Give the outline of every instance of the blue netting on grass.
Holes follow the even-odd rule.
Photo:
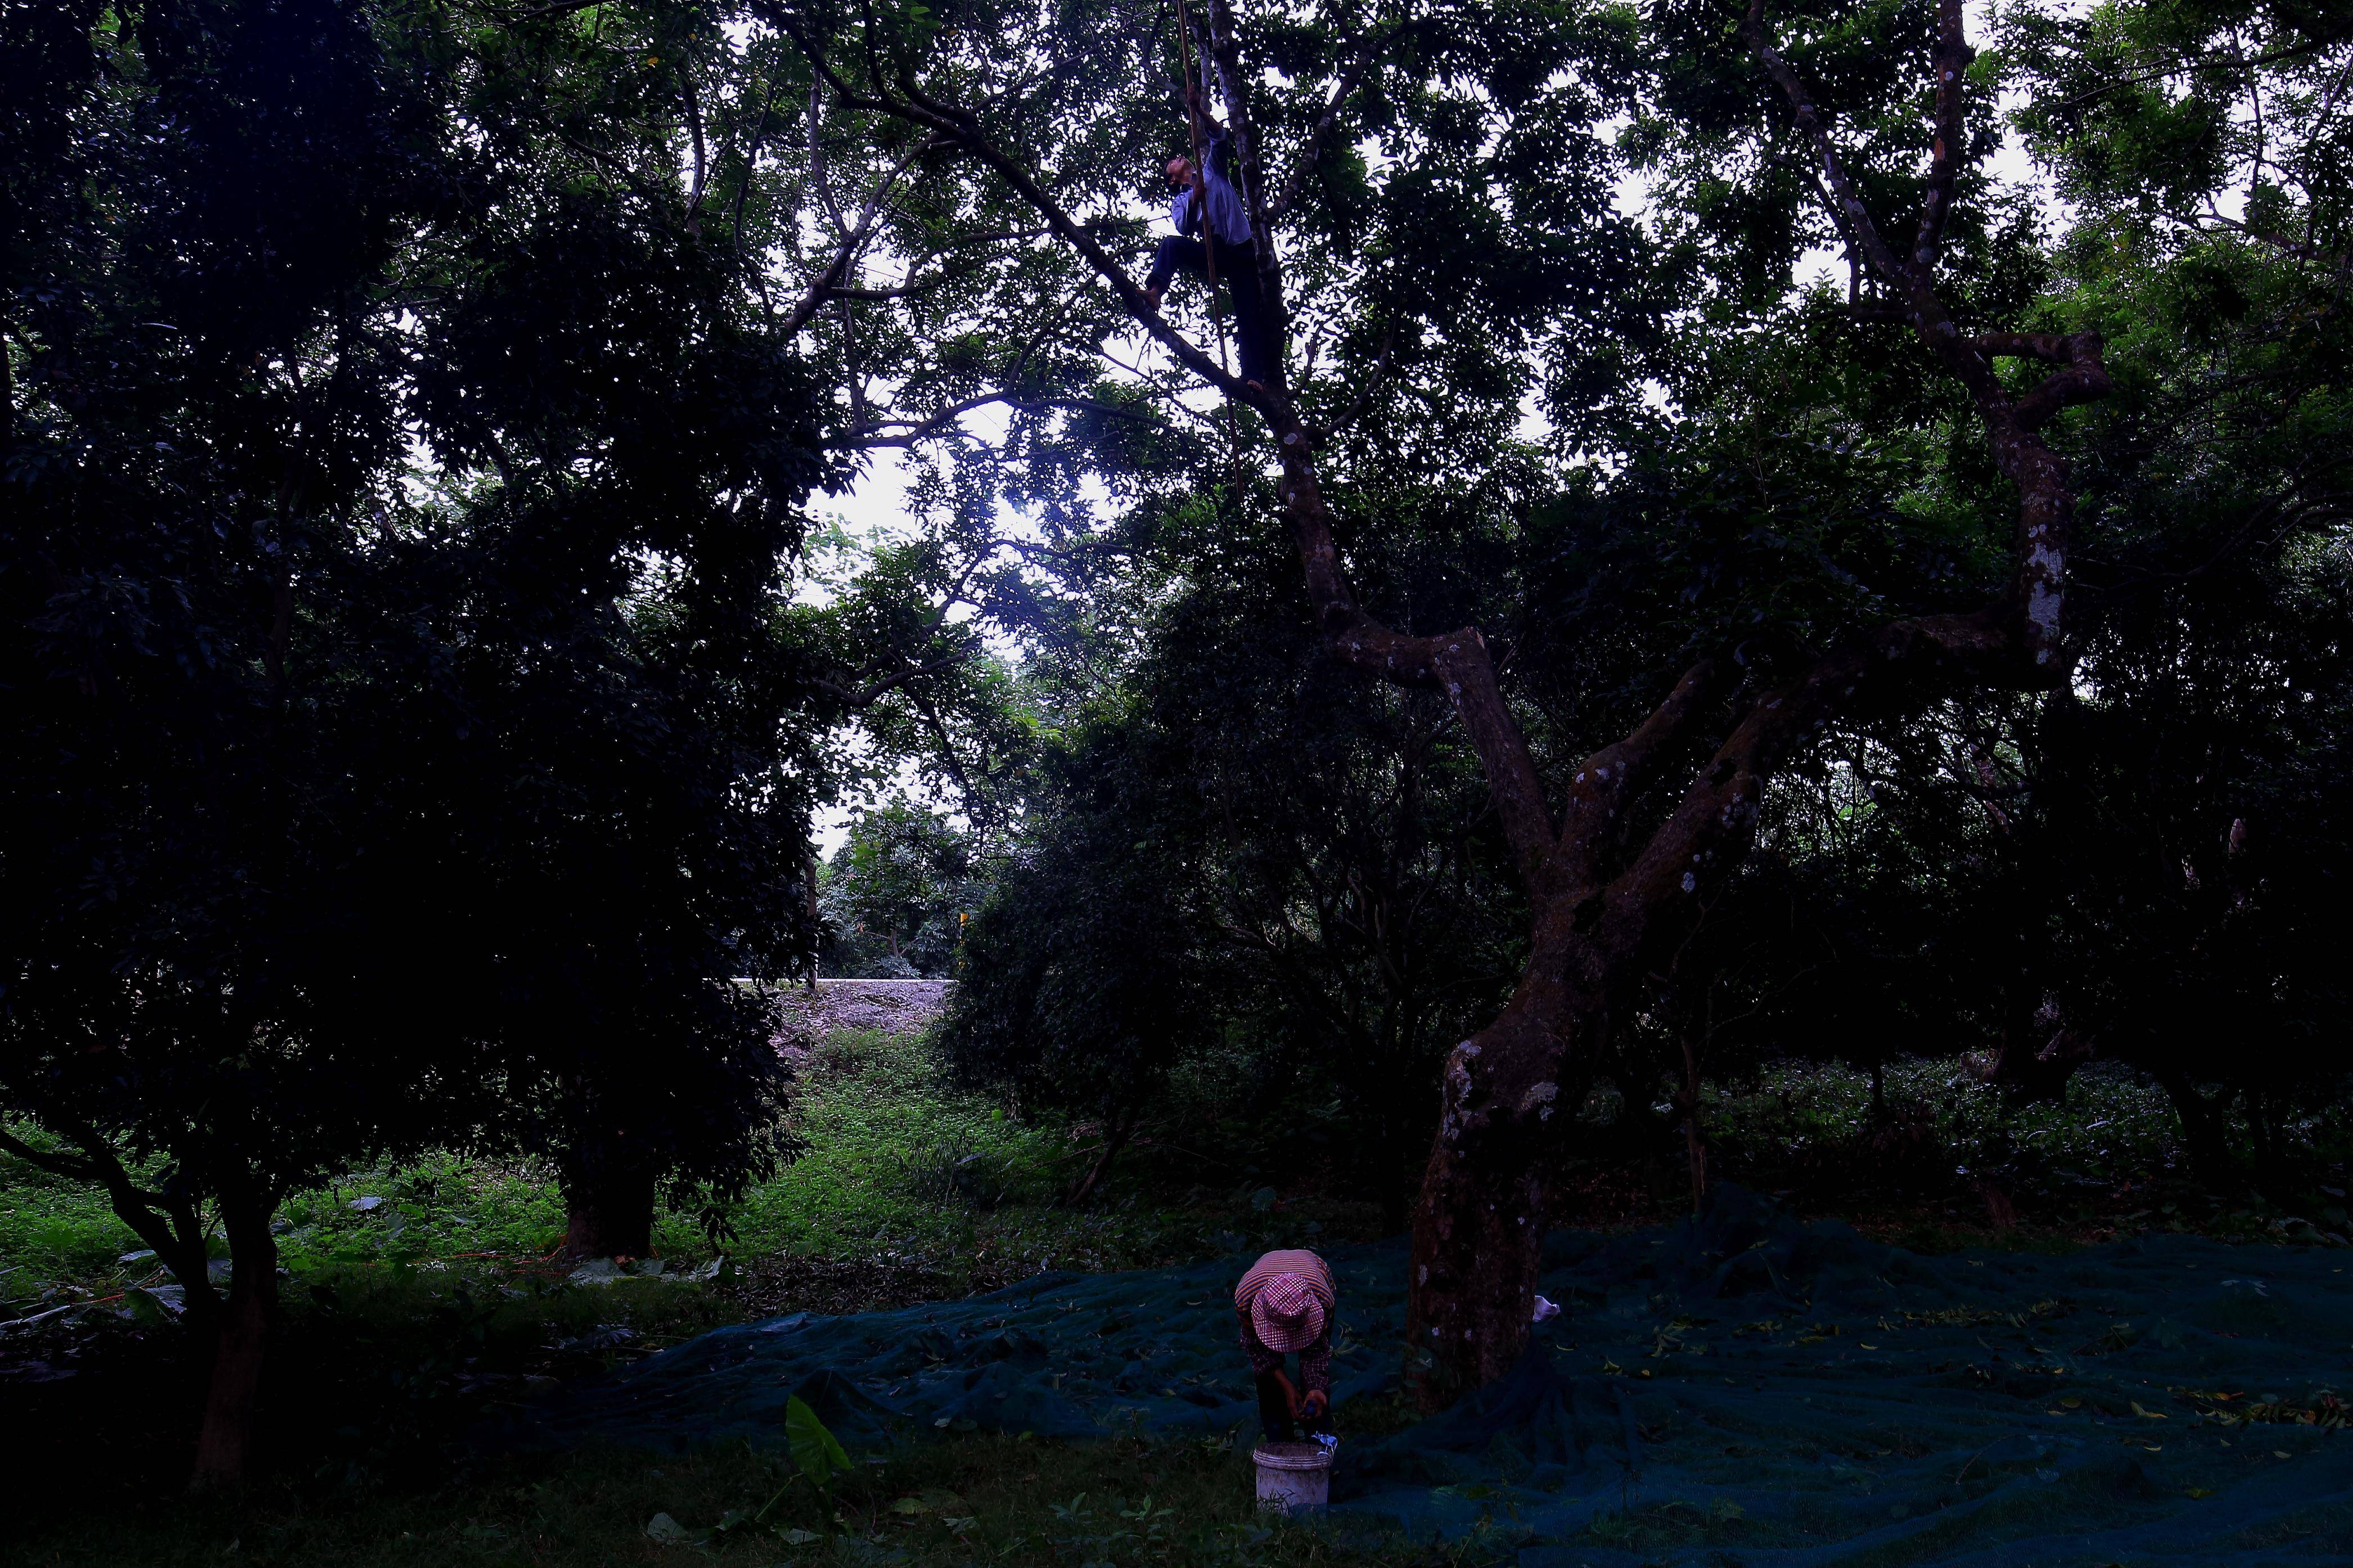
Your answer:
[[[1528,1568],[1682,1563],[1775,1568],[1927,1563],[1993,1568],[2122,1563],[2353,1564],[2353,1442],[2320,1422],[2225,1426],[2199,1413],[2310,1396],[2346,1379],[2353,1327],[2353,1253],[2149,1237],[2061,1256],[1978,1253],[1930,1258],[1876,1245],[1836,1222],[1803,1226],[1738,1189],[1725,1188],[1702,1220],[1626,1237],[1559,1234],[1547,1244],[1543,1292],[1566,1307],[1504,1380],[1397,1436],[1344,1442],[1333,1483],[1336,1520],[1422,1535],[1482,1535]],[[712,1332],[534,1411],[521,1438],[533,1444],[597,1439],[667,1447],[738,1438],[779,1442],[786,1400],[804,1396],[851,1448],[974,1428],[1077,1439],[1130,1428],[1166,1436],[1256,1433],[1255,1399],[1231,1331],[1230,1289],[1244,1258],[1195,1268],[1103,1276],[1048,1274],[990,1295],[887,1313],[791,1317]],[[1405,1249],[1394,1243],[1329,1250],[1340,1293],[1334,1379],[1339,1403],[1387,1389],[1402,1357]]]

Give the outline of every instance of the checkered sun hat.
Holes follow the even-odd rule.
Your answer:
[[[1324,1307],[1303,1277],[1286,1272],[1270,1279],[1250,1304],[1252,1327],[1260,1342],[1269,1350],[1282,1354],[1303,1350],[1320,1338],[1325,1326]]]

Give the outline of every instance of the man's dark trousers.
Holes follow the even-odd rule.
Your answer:
[[[1218,243],[1215,257],[1218,279],[1229,289],[1233,303],[1241,380],[1271,386],[1273,357],[1271,351],[1270,314],[1264,307],[1255,254],[1250,247]],[[1180,270],[1207,279],[1207,253],[1203,241],[1184,236],[1170,236],[1160,240],[1148,281],[1164,289],[1174,273]]]

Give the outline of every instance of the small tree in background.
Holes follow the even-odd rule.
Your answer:
[[[978,907],[986,889],[974,837],[942,816],[902,796],[853,817],[847,837],[819,875],[818,907],[827,930],[819,966],[828,975],[854,978],[945,978],[955,971],[966,918]]]
[[[1124,764],[1116,751],[1078,751],[1044,759],[1043,791],[1052,799],[1007,856],[986,902],[970,924],[941,1039],[952,1068],[964,1082],[1009,1094],[1020,1108],[1060,1110],[1097,1121],[1103,1138],[1096,1161],[1070,1185],[1068,1201],[1083,1203],[1100,1184],[1176,1065],[1213,1037],[1219,1025],[1215,973],[1203,961],[1202,933],[1191,925],[1185,845],[1155,832],[1146,801],[1119,789],[1112,774]]]

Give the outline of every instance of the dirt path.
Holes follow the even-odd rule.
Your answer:
[[[943,1012],[952,983],[944,980],[875,980],[820,979],[814,993],[800,985],[784,987],[779,994],[785,1037],[819,1035],[840,1029],[878,1029],[888,1033],[916,1034],[931,1026]]]

